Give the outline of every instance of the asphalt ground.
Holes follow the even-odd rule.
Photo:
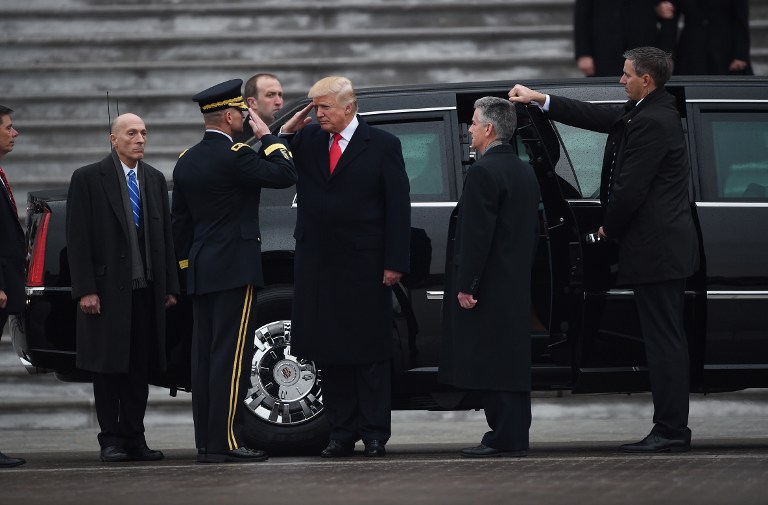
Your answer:
[[[0,432],[0,449],[7,454],[25,457],[29,463],[18,468],[0,470],[0,504],[155,504],[265,503],[350,504],[473,504],[477,503],[596,504],[768,504],[768,390],[749,390],[741,393],[708,396],[692,395],[690,425],[693,431],[693,451],[684,454],[628,455],[618,452],[618,444],[639,440],[650,430],[651,407],[649,395],[534,398],[530,449],[528,458],[479,460],[460,458],[458,449],[477,444],[486,428],[483,412],[393,412],[393,434],[386,458],[372,459],[362,456],[360,443],[355,456],[341,460],[324,460],[314,455],[271,458],[262,464],[196,465],[191,421],[180,422],[175,415],[168,424],[156,416],[146,430],[150,447],[163,450],[167,458],[161,462],[106,464],[99,462],[95,428],[69,429],[5,429]]]

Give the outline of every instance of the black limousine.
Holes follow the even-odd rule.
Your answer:
[[[755,77],[713,78],[674,78],[666,87],[677,99],[692,162],[690,198],[700,240],[701,268],[687,281],[685,319],[691,357],[691,390],[713,392],[768,386],[768,79]],[[519,128],[512,142],[521,158],[533,165],[541,186],[539,245],[533,275],[531,326],[534,389],[567,390],[576,393],[649,391],[643,343],[631,290],[615,283],[617,248],[609,240],[592,243],[586,238],[602,224],[598,193],[605,135],[551,122],[536,106],[518,106]],[[444,267],[449,215],[461,194],[463,175],[474,160],[467,132],[476,98],[489,95],[504,97],[515,82],[478,82],[472,83],[359,89],[360,114],[369,122],[400,137],[411,187],[412,223],[411,273],[396,287],[392,303],[395,319],[391,340],[397,354],[393,362],[393,406],[397,409],[478,409],[478,397],[437,384]],[[246,440],[248,445],[275,451],[318,447],[327,441],[327,425],[323,415],[322,371],[289,351],[296,203],[292,189],[263,191],[261,214],[264,274],[268,286],[258,294],[257,315],[260,327],[254,335],[255,354],[247,400]],[[27,224],[28,266],[26,311],[12,324],[13,346],[30,371],[56,371],[61,378],[83,378],[75,367],[75,305],[71,298],[64,228],[66,192],[37,191],[29,194]],[[189,388],[190,307],[183,303],[171,310],[168,349],[171,371],[154,382],[174,390]],[[536,90],[604,104],[623,103],[627,97],[615,78],[522,82]],[[305,98],[284,109],[273,130],[309,101]]]

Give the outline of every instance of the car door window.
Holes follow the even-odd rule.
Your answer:
[[[703,112],[701,116],[703,145],[699,147],[700,152],[699,161],[702,166],[702,196],[706,201],[740,202],[768,202],[768,111],[734,111],[732,112]]]
[[[383,122],[367,119],[372,124],[397,136],[401,142],[404,161],[410,184],[411,201],[443,201],[449,199],[449,183],[447,175],[448,160],[446,159],[448,151],[445,145],[444,121]]]
[[[566,156],[561,156],[555,171],[560,175],[570,172],[570,168],[566,168],[569,160],[576,177],[576,182],[568,181],[576,189],[583,199],[592,199],[599,198],[600,180],[603,155],[607,134],[586,130],[556,122],[554,123],[566,152]]]

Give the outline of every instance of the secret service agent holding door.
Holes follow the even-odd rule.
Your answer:
[[[291,154],[278,138],[269,134],[269,128],[252,109],[247,109],[240,92],[242,80],[234,79],[214,86],[193,96],[203,114],[206,130],[202,140],[181,155],[175,167],[172,209],[174,235],[181,267],[186,271],[187,291],[192,298],[194,316],[192,341],[192,388],[195,435],[199,463],[250,462],[267,460],[267,456],[263,451],[246,448],[242,443],[243,401],[249,388],[255,326],[255,291],[264,286],[261,259],[261,240],[259,224],[259,207],[261,188],[285,188],[295,184],[297,177]],[[232,142],[232,135],[242,132],[245,109],[250,111],[250,125],[256,138],[262,140],[259,153],[246,144]]]
[[[632,453],[683,452],[690,450],[691,431],[688,427],[689,401],[689,366],[688,347],[683,322],[686,279],[696,271],[699,258],[698,241],[689,201],[690,164],[680,118],[675,99],[664,87],[672,72],[672,56],[655,47],[641,47],[626,51],[621,81],[629,100],[623,106],[607,106],[543,94],[517,84],[509,93],[510,101],[526,103],[535,102],[549,113],[550,119],[581,128],[607,133],[601,178],[600,198],[604,213],[599,233],[600,237],[618,240],[619,250],[617,283],[631,285],[634,292],[646,353],[654,406],[653,429],[641,442],[621,445],[621,450]]]

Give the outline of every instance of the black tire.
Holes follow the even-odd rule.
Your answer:
[[[244,411],[243,435],[245,443],[249,447],[265,450],[271,454],[317,454],[328,442],[329,428],[322,405],[318,403],[320,408],[310,419],[294,424],[285,424],[270,421],[257,414],[248,406]],[[258,293],[256,311],[257,328],[261,329],[265,327],[279,331],[282,322],[290,321],[293,296],[293,285],[282,284],[267,287]],[[258,347],[253,361],[260,360]],[[319,382],[316,387],[315,392],[319,390]],[[251,386],[255,386],[253,376]]]

